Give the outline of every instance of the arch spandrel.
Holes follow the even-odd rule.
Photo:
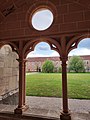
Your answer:
[[[90,33],[86,33],[88,34],[85,33],[83,34],[79,34],[75,36],[71,39],[69,41],[67,44],[67,47],[66,48],[68,55],[70,51],[76,48],[77,48],[78,45],[80,41],[86,38],[90,38]]]

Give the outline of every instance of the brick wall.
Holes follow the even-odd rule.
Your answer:
[[[68,0],[51,0],[35,1],[27,0],[25,5],[24,1],[25,2],[24,0],[20,0],[20,2],[18,6],[17,1],[13,1],[16,3],[14,3],[17,7],[17,9],[11,14],[5,17],[5,18],[0,25],[0,38],[7,38],[16,37],[37,36],[45,35],[49,34],[62,33],[68,32],[68,33],[80,31],[90,31],[90,10],[89,3],[90,5],[90,0],[88,0],[84,2],[84,0],[76,1],[76,2],[73,0],[72,1]],[[54,20],[53,24],[50,28],[46,30],[42,33],[33,29],[30,26],[30,18],[29,18],[31,14],[33,7],[33,10],[37,8],[39,5],[43,5],[43,4],[48,6],[55,12],[54,15]],[[6,6],[4,7],[9,7],[8,2]],[[1,7],[2,11],[4,11],[3,10],[2,5]],[[27,14],[29,14],[29,17],[27,17]],[[20,3],[24,2],[22,3],[24,4],[20,4]],[[48,1],[50,2],[47,2]]]

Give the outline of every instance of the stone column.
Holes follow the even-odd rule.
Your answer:
[[[61,57],[62,63],[62,98],[63,106],[63,110],[60,116],[61,120],[71,120],[71,118],[70,114],[68,110],[68,101],[67,88],[67,66],[66,61],[67,63],[67,57],[63,57],[62,59]]]
[[[23,114],[21,113],[27,109],[27,106],[25,104],[25,81],[26,83],[25,78],[25,60],[23,59],[18,59],[19,63],[19,99],[18,106],[15,110],[15,112],[14,110],[15,114]]]
[[[24,86],[23,90],[24,88],[23,99],[23,105],[25,105],[26,97],[26,60],[24,60]]]

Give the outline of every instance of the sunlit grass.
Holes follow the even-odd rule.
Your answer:
[[[26,95],[29,96],[44,96],[57,97],[61,97],[62,95],[62,86],[61,88],[62,84],[61,75],[60,73],[45,74],[41,73],[39,74],[30,74],[26,75],[27,80],[26,85]],[[90,73],[81,73],[75,74],[77,73],[71,73],[73,74],[68,74],[68,94],[69,98],[73,98],[86,99],[90,99]]]

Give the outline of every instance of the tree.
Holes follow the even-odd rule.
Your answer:
[[[69,63],[69,71],[73,71],[78,73],[79,72],[84,72],[85,68],[84,70],[84,63],[82,59],[78,56],[74,56],[70,58]]]
[[[59,67],[58,72],[61,73],[62,71],[62,67]]]
[[[52,61],[46,60],[42,67],[42,72],[47,73],[52,73],[54,69],[54,66]]]

